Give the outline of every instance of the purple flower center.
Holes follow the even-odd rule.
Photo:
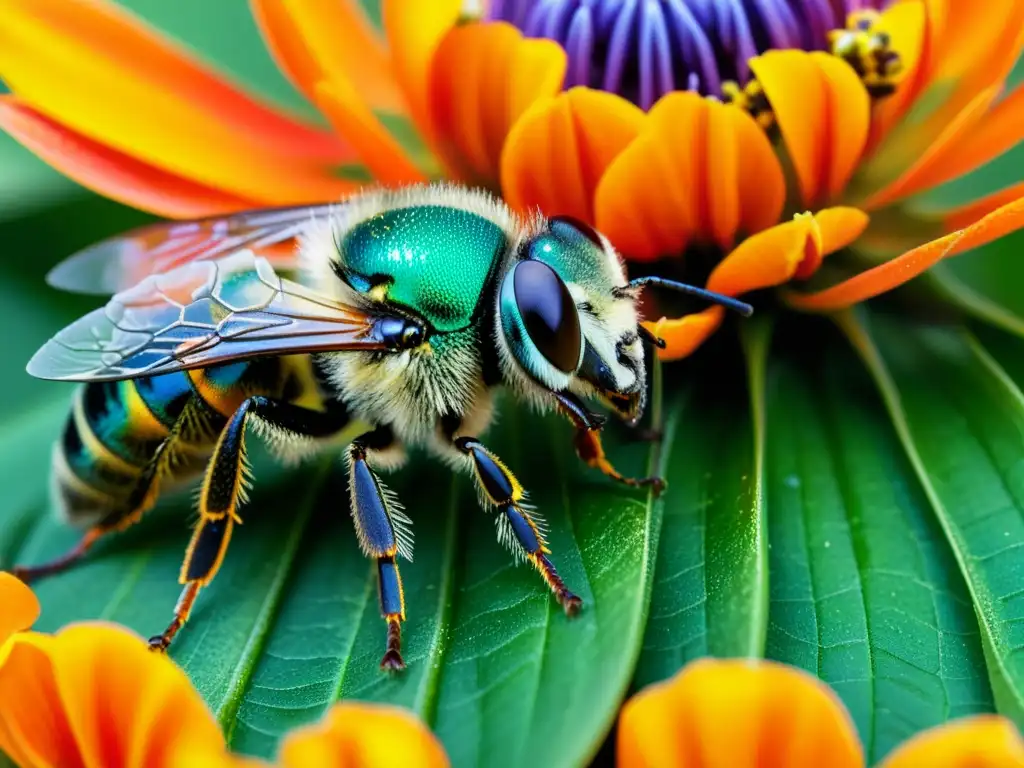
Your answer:
[[[847,15],[852,11],[881,8],[887,0],[491,0],[488,18],[511,22],[529,37],[553,39],[562,45],[569,56],[565,87],[584,85],[620,94],[646,109],[669,90],[693,90],[705,95],[721,96],[723,81],[745,84],[750,76],[748,59],[770,49],[828,50],[827,32],[845,27]]]

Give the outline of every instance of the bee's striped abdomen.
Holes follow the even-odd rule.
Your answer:
[[[168,434],[193,393],[187,373],[179,372],[145,379],[88,383],[77,392],[60,442],[55,446],[53,460],[53,481],[56,498],[64,514],[74,522],[91,523],[124,505],[144,467]]]

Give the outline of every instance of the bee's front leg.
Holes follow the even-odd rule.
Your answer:
[[[599,470],[605,475],[623,484],[635,487],[651,487],[656,496],[665,490],[666,484],[663,478],[655,476],[640,478],[627,477],[618,472],[606,456],[602,443],[600,433],[604,422],[603,418],[589,412],[579,399],[568,393],[560,393],[556,395],[559,405],[559,409],[575,426],[574,445],[577,455],[589,466]]]
[[[547,556],[550,552],[545,539],[543,522],[525,502],[525,493],[519,482],[503,463],[475,438],[461,437],[454,440],[455,447],[471,457],[481,498],[497,508],[503,517],[499,525],[499,537],[502,542],[527,559],[538,571],[568,616],[576,615],[582,607],[582,599],[570,591]]]

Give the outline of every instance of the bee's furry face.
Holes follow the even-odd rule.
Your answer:
[[[558,216],[525,240],[506,270],[497,298],[498,344],[506,374],[523,394],[543,397],[550,392],[569,391],[584,397],[599,398],[630,423],[642,416],[646,384],[643,346],[637,332],[638,324],[635,291],[629,288],[620,258],[606,239],[581,222]]]

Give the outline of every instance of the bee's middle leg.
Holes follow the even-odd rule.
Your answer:
[[[542,528],[530,513],[530,509],[524,502],[525,493],[521,485],[508,468],[493,454],[475,438],[461,437],[453,441],[456,448],[472,458],[478,486],[485,500],[498,509],[503,518],[499,524],[499,534],[504,544],[517,549],[536,568],[567,615],[576,615],[582,607],[582,600],[568,588],[547,556],[550,552]]]
[[[377,567],[380,609],[387,626],[387,636],[385,652],[380,664],[381,669],[398,671],[406,667],[401,652],[401,624],[405,619],[404,595],[397,559],[399,555],[411,560],[411,526],[394,494],[387,489],[368,465],[366,459],[368,447],[376,447],[380,433],[371,432],[354,441],[348,451],[351,510],[361,548],[365,555],[375,559]]]
[[[186,552],[179,579],[184,588],[175,607],[172,621],[163,632],[150,638],[149,643],[154,650],[165,650],[186,622],[200,590],[214,578],[222,562],[235,525],[241,522],[237,509],[244,501],[248,485],[245,442],[245,428],[250,418],[255,417],[273,426],[281,435],[308,438],[324,438],[337,434],[347,423],[347,415],[339,418],[331,412],[321,412],[262,396],[252,396],[243,401],[221,432],[203,478],[199,500],[199,518]]]

